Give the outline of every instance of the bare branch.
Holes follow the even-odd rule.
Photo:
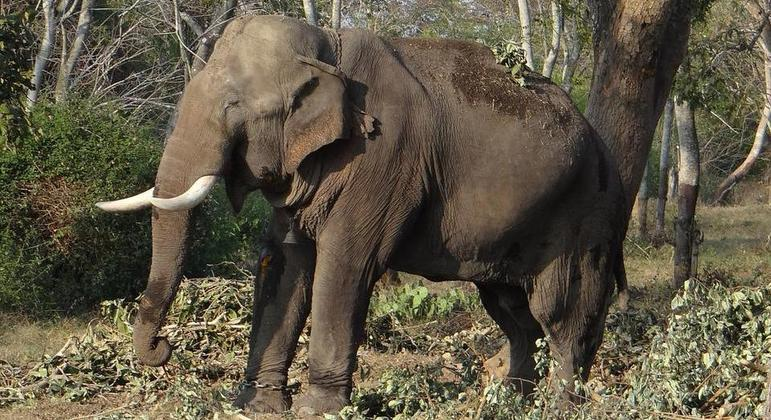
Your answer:
[[[188,24],[188,25],[196,34],[199,38],[204,35],[204,31],[203,27],[194,20],[189,14],[184,12],[180,12],[180,16],[183,21]]]
[[[185,65],[185,69],[186,79],[189,79],[190,69],[191,68],[190,57],[194,53],[187,45],[182,28],[181,23],[180,25],[181,18],[179,6],[177,0],[173,0],[175,29],[178,41],[180,48],[180,55],[182,58]]]

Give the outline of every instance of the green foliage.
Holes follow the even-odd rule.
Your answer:
[[[469,293],[459,289],[451,289],[443,294],[431,294],[423,284],[419,283],[409,283],[391,290],[385,291],[374,296],[370,306],[370,316],[376,318],[386,316],[391,316],[402,322],[410,322],[446,318],[454,312],[469,311],[480,308],[481,304],[476,293]]]
[[[71,339],[57,354],[44,356],[42,361],[20,377],[14,387],[0,389],[0,404],[28,399],[45,394],[58,396],[73,401],[82,401],[100,394],[117,390],[128,390],[134,393],[147,393],[147,403],[152,403],[161,395],[179,402],[174,418],[196,418],[216,410],[229,410],[226,402],[224,408],[220,405],[231,397],[218,388],[212,393],[201,392],[213,381],[222,381],[231,389],[240,377],[246,355],[251,313],[252,279],[230,280],[215,278],[183,282],[172,306],[164,333],[176,344],[173,359],[166,370],[142,368],[135,363],[131,343],[132,321],[136,314],[137,304],[135,300],[115,300],[102,303],[101,312],[103,321],[92,326],[81,339]]]
[[[256,259],[259,252],[258,243],[268,221],[271,208],[258,191],[247,198],[239,215],[234,216],[223,186],[218,185],[210,197],[203,205],[192,234],[189,256],[186,264],[188,276],[223,276],[230,277],[240,272],[243,266],[247,266]]]
[[[405,1],[366,0],[352,4],[347,11],[353,26],[366,28],[386,36],[410,36],[450,38],[475,40],[480,39],[487,43],[492,43],[515,38],[519,33],[517,22],[509,16],[505,3],[469,2],[459,0],[419,2]],[[328,10],[321,2],[319,7],[320,11]]]
[[[765,368],[771,347],[771,315],[767,310],[771,302],[771,286],[751,287],[734,287],[729,279],[725,284],[689,280],[672,301],[672,312],[666,325],[657,330],[651,340],[652,345],[645,360],[630,375],[632,388],[626,395],[632,404],[644,404],[653,409],[689,415],[703,414],[741,418],[762,417],[761,396],[766,378]]]
[[[488,46],[495,57],[497,62],[510,70],[511,76],[520,86],[526,86],[526,81],[525,76],[532,70],[527,67],[524,51],[518,44],[511,40],[498,42]]]
[[[381,290],[373,296],[369,309],[369,319],[367,325],[367,345],[380,351],[397,352],[403,350],[420,350],[431,346],[431,334],[445,334],[453,331],[458,327],[452,320],[456,315],[462,318],[464,314],[481,311],[481,303],[476,293],[469,293],[460,288],[450,290],[441,294],[430,293],[426,287],[420,283],[408,283],[393,289]],[[423,322],[435,323],[434,328],[429,328],[426,334],[413,334],[414,325]]]
[[[0,16],[0,147],[6,147],[7,141],[25,134],[27,125],[26,116],[23,109],[23,101],[26,92],[29,87],[29,70],[30,62],[28,58],[31,50],[34,37],[29,27],[31,16],[30,10],[24,10],[15,13],[11,13]]]
[[[355,392],[353,397],[351,406],[347,408],[339,415],[343,418],[362,417],[383,417],[397,419],[407,419],[416,417],[420,413],[425,414],[431,411],[434,404],[463,399],[464,395],[461,395],[463,388],[460,384],[450,381],[440,381],[436,379],[442,376],[443,365],[440,363],[427,366],[422,366],[415,369],[395,369],[385,371],[380,378],[380,386],[376,392]]]
[[[0,191],[0,307],[34,313],[52,309],[67,310],[84,309],[105,298],[133,296],[144,288],[151,255],[150,218],[148,212],[120,215],[104,213],[94,207],[94,202],[132,195],[153,185],[162,147],[152,130],[135,124],[108,107],[80,100],[60,104],[38,103],[30,117],[33,132],[12,142],[0,152],[0,180],[6,187]],[[210,270],[208,265],[225,261],[243,261],[252,255],[268,209],[264,201],[256,198],[249,200],[241,216],[234,218],[222,191],[218,191],[204,206],[197,219],[190,251],[189,275],[224,271],[216,269]]]

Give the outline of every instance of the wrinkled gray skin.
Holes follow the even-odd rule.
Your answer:
[[[624,206],[618,174],[604,146],[565,94],[545,79],[531,78],[527,89],[516,85],[484,46],[460,41],[404,39],[387,41],[363,30],[326,31],[287,17],[244,17],[229,24],[206,67],[190,82],[182,99],[178,123],[167,144],[158,172],[155,196],[176,197],[203,175],[223,175],[236,212],[249,192],[259,189],[274,207],[268,252],[274,254],[259,277],[246,379],[277,386],[285,385],[298,338],[308,315],[313,314],[309,356],[309,384],[292,405],[300,413],[336,412],[349,401],[357,349],[362,337],[369,299],[376,279],[388,268],[421,275],[433,281],[464,279],[477,284],[484,306],[508,336],[509,377],[533,380],[535,339],[550,334],[552,353],[563,367],[556,374],[565,379],[579,372],[585,379],[602,338],[604,321],[614,287],[614,270],[621,272],[620,248]],[[149,281],[135,326],[134,344],[140,363],[162,366],[171,356],[167,341],[156,336],[179,284],[189,230],[190,211],[153,210],[153,258]],[[242,392],[236,403],[256,412],[275,412],[289,409],[292,400],[281,391],[249,388]]]

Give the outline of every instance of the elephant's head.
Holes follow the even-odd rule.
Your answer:
[[[191,209],[203,201],[219,178],[224,178],[229,198],[237,213],[249,191],[260,189],[276,203],[290,195],[304,161],[317,150],[339,139],[349,137],[349,120],[345,76],[336,68],[339,39],[335,34],[289,18],[263,16],[237,19],[226,28],[205,68],[190,81],[181,99],[177,123],[167,142],[157,174],[155,188],[130,198],[96,204],[106,211],[128,211],[153,206],[153,254],[148,283],[134,327],[134,346],[141,363],[158,367],[168,361],[172,350],[167,341],[157,335],[179,284],[189,228]]]

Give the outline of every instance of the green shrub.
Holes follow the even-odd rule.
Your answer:
[[[150,219],[147,212],[123,215],[106,214],[93,207],[97,201],[132,195],[153,185],[162,146],[151,128],[136,125],[109,107],[97,106],[86,101],[74,100],[64,104],[40,103],[30,116],[31,135],[8,141],[0,151],[0,181],[5,186],[0,192],[0,309],[34,313],[53,309],[69,311],[88,308],[102,299],[135,295],[144,288],[151,255]],[[223,192],[218,192],[203,208],[195,230],[188,275],[204,274],[208,263],[245,258],[259,230],[267,208],[261,200],[251,200],[240,218],[233,218]]]
[[[653,335],[649,352],[629,374],[631,388],[627,393],[627,398],[633,405],[644,405],[653,410],[667,411],[685,415],[707,415],[721,417],[749,418],[761,415],[768,351],[771,346],[771,314],[767,311],[771,302],[771,286],[750,287],[736,284],[729,277],[724,283],[693,280],[687,280],[682,289],[671,301],[672,312],[663,327],[650,329]]]
[[[34,312],[47,309],[73,309],[103,296],[117,296],[135,293],[139,288],[138,280],[145,276],[149,259],[149,226],[146,213],[116,217],[94,209],[93,203],[107,197],[130,195],[152,184],[161,148],[149,129],[133,126],[117,113],[82,102],[73,102],[65,105],[39,104],[30,116],[32,134],[8,142],[0,153],[0,179],[5,187],[0,193],[0,307]]]
[[[223,186],[218,185],[209,199],[203,204],[201,214],[198,215],[192,235],[191,248],[188,254],[187,270],[188,276],[219,276],[229,278],[240,275],[239,271],[245,267],[249,268],[256,259],[259,250],[257,248],[259,238],[263,233],[266,222],[269,218],[270,206],[258,192],[249,196],[238,216],[234,217]]]
[[[446,318],[454,312],[478,310],[481,306],[477,293],[468,293],[461,289],[451,289],[442,294],[429,293],[428,289],[422,283],[408,283],[402,286],[389,290],[384,290],[374,295],[370,308],[370,316],[374,318],[389,316],[395,317],[400,322],[411,322]]]

